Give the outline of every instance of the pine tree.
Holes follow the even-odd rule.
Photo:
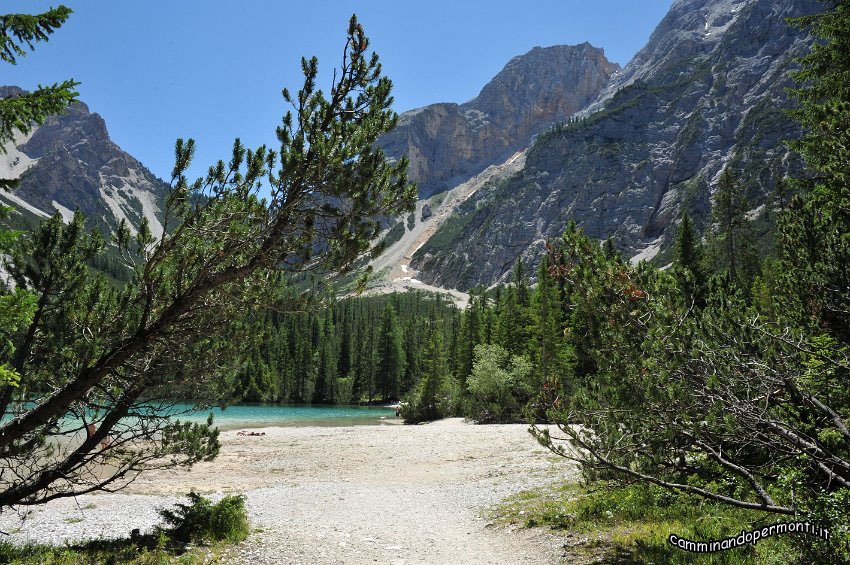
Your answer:
[[[464,312],[460,328],[461,338],[459,342],[460,354],[460,360],[458,370],[458,383],[463,391],[466,387],[466,381],[471,373],[474,360],[474,349],[481,341],[481,330],[480,309],[478,305],[480,298],[470,293],[470,300]]]
[[[674,248],[674,257],[673,261],[674,273],[684,294],[700,308],[704,305],[704,296],[706,280],[704,265],[703,249],[693,223],[688,214],[684,212],[679,226]]]
[[[712,217],[715,228],[712,239],[713,261],[715,270],[728,273],[731,280],[743,290],[748,291],[756,274],[758,259],[753,243],[753,236],[751,224],[746,215],[749,207],[741,187],[728,166],[722,173],[713,200]]]
[[[825,41],[815,42],[810,53],[800,60],[802,69],[793,75],[799,86],[795,93],[801,107],[791,112],[807,132],[801,139],[791,142],[791,146],[801,154],[813,174],[794,180],[791,185],[802,193],[791,201],[788,212],[780,221],[781,255],[786,271],[785,292],[794,297],[801,311],[814,316],[809,322],[826,330],[842,343],[850,345],[850,208],[850,109],[850,61],[847,56],[850,51],[850,0],[838,0],[829,4],[829,9],[817,15],[796,20],[797,24]]]
[[[412,315],[404,333],[405,365],[404,375],[401,382],[400,391],[405,392],[412,389],[420,379],[421,367],[420,357],[422,353],[419,341],[419,337],[417,329],[418,321],[417,316]]]
[[[3,145],[12,140],[18,132],[25,134],[29,133],[34,125],[41,125],[51,115],[62,111],[75,100],[78,94],[74,89],[79,83],[72,80],[67,80],[59,84],[39,88],[31,93],[25,93],[0,100],[0,152],[5,152]],[[13,65],[17,64],[18,58],[27,55],[27,49],[34,50],[34,43],[41,41],[46,42],[51,34],[67,21],[73,10],[61,5],[38,15],[14,14],[0,16],[0,59]],[[9,189],[15,186],[18,182],[0,178],[0,190]]]
[[[32,403],[14,403],[14,412],[7,410],[18,393],[5,386],[0,416],[0,474],[8,478],[0,495],[0,508],[43,501],[106,487],[118,488],[152,465],[188,466],[215,456],[219,448],[217,432],[211,425],[187,427],[165,418],[142,417],[152,395],[159,399],[194,398],[200,408],[228,399],[224,385],[245,360],[256,337],[244,321],[244,304],[275,304],[280,310],[317,302],[294,291],[281,293],[281,281],[313,272],[329,278],[348,271],[381,231],[377,218],[395,216],[412,210],[417,190],[406,178],[407,160],[390,161],[375,142],[396,125],[398,117],[391,109],[391,82],[384,76],[360,24],[353,16],[349,23],[340,71],[328,92],[317,89],[318,61],[303,59],[304,85],[294,97],[284,88],[283,99],[290,107],[277,130],[279,152],[264,146],[251,150],[236,139],[229,162],[216,162],[205,177],[191,182],[186,176],[194,154],[194,140],[177,140],[170,192],[162,203],[164,231],[156,240],[144,220],[134,235],[124,222],[116,229],[115,248],[133,269],[133,281],[117,289],[86,270],[79,291],[63,296],[57,307],[16,332],[11,341],[21,344],[20,389]],[[65,433],[57,423],[72,407],[82,413],[99,406],[92,434],[75,450],[48,453],[56,436]],[[18,286],[46,301],[55,280],[21,275],[38,263],[40,257],[14,252],[10,269]],[[301,361],[309,369],[303,380],[302,399],[311,399],[319,362],[318,352],[304,346]],[[77,257],[52,259],[60,266],[82,259]],[[92,484],[92,468],[107,471]],[[71,237],[75,226],[61,228],[62,238]],[[14,34],[21,20],[5,20]],[[50,236],[49,226],[30,241]],[[113,447],[99,448],[108,437]],[[268,198],[257,198],[261,185]]]
[[[396,310],[391,304],[387,304],[383,313],[380,332],[378,340],[378,354],[379,361],[377,369],[377,387],[384,400],[399,398],[401,381],[405,368],[405,355],[403,343],[403,336],[397,320]]]
[[[522,257],[519,257],[516,263],[514,273],[514,277],[513,281],[516,289],[516,300],[519,307],[521,309],[528,307],[529,303],[528,282],[525,273]]]
[[[549,273],[549,256],[543,256],[538,271],[538,283],[535,295],[535,329],[536,355],[538,374],[540,380],[537,385],[548,382],[552,376],[560,371],[559,352],[563,334],[558,288]]]
[[[445,401],[446,376],[448,367],[441,334],[436,328],[432,328],[423,353],[423,372],[422,379],[417,387],[416,392],[404,408],[402,414],[406,421],[411,423],[434,420],[444,417],[446,412]]]
[[[4,146],[19,132],[25,134],[35,125],[42,125],[49,115],[62,111],[78,97],[74,89],[78,83],[70,80],[50,87],[42,87],[32,93],[26,93],[0,100],[0,153],[5,153]],[[21,288],[7,295],[4,282],[0,281],[0,391],[0,414],[4,411],[20,379],[20,373],[10,363],[13,357],[20,356],[15,351],[14,336],[32,324],[33,317],[38,311],[37,296]],[[0,58],[7,63],[17,64],[17,57],[26,55],[25,47],[34,50],[34,42],[48,40],[48,36],[64,23],[73,11],[61,4],[59,7],[38,15],[17,14],[0,16]],[[0,258],[12,253],[13,246],[20,234],[16,232],[0,230]],[[13,189],[17,184],[16,180],[0,179],[0,191]],[[0,206],[0,220],[4,219],[10,209]]]
[[[346,306],[342,311],[343,315],[341,322],[341,330],[339,340],[339,361],[337,373],[342,377],[353,377],[354,369],[354,349],[352,325],[351,319],[352,317],[352,308],[353,302],[348,302]]]

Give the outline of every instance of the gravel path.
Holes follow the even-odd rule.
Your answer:
[[[489,524],[488,515],[493,506],[517,491],[571,477],[575,470],[534,443],[523,425],[477,426],[452,419],[421,426],[388,425],[329,428],[307,427],[267,428],[263,437],[238,437],[235,431],[222,433],[223,452],[214,462],[197,465],[191,472],[149,474],[134,485],[130,493],[83,496],[75,500],[56,501],[32,513],[23,524],[12,514],[0,515],[0,529],[13,532],[13,540],[59,543],[89,538],[126,536],[132,528],[150,529],[157,521],[156,509],[170,505],[191,488],[215,495],[238,491],[247,494],[249,515],[257,532],[225,554],[228,563],[556,563],[563,557],[563,540],[545,530],[517,530]]]

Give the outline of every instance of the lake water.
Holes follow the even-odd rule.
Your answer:
[[[236,404],[228,407],[224,410],[217,408],[179,417],[183,420],[202,422],[206,420],[208,414],[212,411],[214,418],[214,425],[223,430],[229,430],[241,428],[280,426],[339,426],[380,424],[382,420],[395,420],[395,409],[386,407],[343,405],[297,405],[275,404]]]
[[[173,414],[175,419],[200,423],[206,421],[209,413],[213,413],[214,425],[223,430],[279,426],[330,426],[375,425],[387,420],[395,420],[395,409],[380,406],[334,405],[298,405],[248,403],[229,406],[225,409],[215,408],[187,413],[193,406],[186,404],[179,404],[167,410],[166,414]],[[66,429],[80,426],[80,420],[70,416],[61,421],[61,426]],[[28,409],[35,405],[25,402],[23,406]],[[0,418],[0,422],[9,419],[10,414]]]

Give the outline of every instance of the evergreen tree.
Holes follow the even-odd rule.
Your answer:
[[[459,344],[460,352],[460,360],[458,364],[458,382],[462,391],[466,389],[466,381],[471,373],[474,361],[474,349],[481,341],[481,330],[480,309],[478,305],[479,298],[470,292],[470,299],[462,319],[460,331],[461,337]]]
[[[538,282],[536,292],[534,296],[535,314],[535,339],[536,361],[539,378],[539,384],[548,382],[553,375],[561,371],[559,350],[563,335],[558,288],[549,273],[549,256],[543,256],[538,271]]]
[[[516,289],[516,300],[520,309],[528,307],[529,303],[529,299],[528,284],[522,259],[520,256],[515,264],[514,277],[513,281]]]
[[[420,379],[421,368],[420,357],[422,355],[417,328],[419,321],[418,317],[412,316],[405,332],[405,340],[404,344],[405,354],[405,369],[400,388],[401,391],[407,391],[412,389]]]
[[[451,316],[451,322],[449,335],[448,370],[450,379],[459,379],[460,369],[461,333],[460,332],[460,315],[454,312]]]
[[[172,186],[162,206],[165,230],[157,240],[144,220],[134,235],[124,222],[117,228],[116,249],[133,269],[133,281],[116,289],[99,276],[75,267],[85,259],[87,241],[75,221],[69,226],[48,224],[14,253],[9,269],[18,287],[35,294],[38,302],[51,303],[56,285],[76,288],[12,336],[21,387],[3,386],[0,407],[0,474],[7,478],[0,493],[0,508],[49,500],[104,488],[118,488],[152,466],[185,466],[217,456],[219,444],[212,424],[190,425],[157,416],[145,417],[148,404],[192,397],[200,410],[229,398],[233,375],[251,352],[252,328],[244,322],[242,304],[275,304],[281,309],[315,302],[294,292],[281,294],[281,282],[309,271],[330,278],[348,270],[381,230],[376,218],[396,216],[413,209],[416,187],[406,181],[406,158],[391,162],[376,145],[377,138],[394,127],[398,118],[391,110],[391,82],[381,75],[380,64],[356,18],[350,19],[340,72],[326,95],[316,87],[317,59],[303,60],[304,86],[294,97],[284,89],[283,100],[291,106],[277,130],[280,151],[248,150],[236,139],[229,162],[219,161],[194,183],[185,177],[194,153],[194,140],[176,142]],[[72,409],[91,422],[94,431],[76,448],[58,453],[51,448],[67,430],[58,424]],[[28,253],[28,246],[56,238],[60,246],[81,250],[70,257],[52,256],[48,265],[37,250]],[[316,371],[319,356],[306,347],[303,355],[316,358],[310,372]],[[13,34],[22,20],[5,20]],[[305,378],[304,399],[312,398],[312,391]],[[269,198],[256,197],[261,185]]]
[[[41,87],[34,92],[8,98],[0,99],[0,153],[5,153],[4,146],[15,137],[16,132],[27,134],[34,125],[42,125],[49,115],[59,112],[76,99],[77,93],[73,90],[78,83],[70,80],[50,87]],[[7,294],[4,282],[0,280],[0,392],[0,405],[5,409],[20,380],[20,373],[10,362],[21,354],[16,353],[15,336],[31,325],[33,317],[40,310],[37,306],[38,297],[22,288]],[[6,63],[17,64],[17,57],[26,55],[25,47],[34,50],[34,42],[47,41],[52,33],[65,22],[72,12],[69,8],[62,5],[39,15],[16,14],[0,16],[0,57]],[[0,229],[0,259],[12,253],[14,244],[21,234]],[[18,185],[16,180],[0,179],[0,191],[9,190]],[[4,219],[9,209],[0,205],[0,220]]]
[[[339,339],[339,361],[337,373],[343,377],[354,376],[354,350],[353,335],[351,319],[353,302],[349,302],[348,307],[342,310],[343,314],[341,326],[342,326]]]
[[[67,80],[59,84],[39,88],[31,93],[25,93],[0,100],[0,152],[5,152],[3,145],[14,139],[16,133],[28,134],[34,125],[42,125],[49,116],[60,112],[76,99],[78,94],[74,89],[79,83],[72,80]],[[0,16],[0,59],[7,63],[14,65],[18,63],[18,58],[27,55],[27,49],[34,50],[34,44],[41,41],[47,42],[50,35],[70,18],[73,10],[61,5],[38,15],[22,14],[12,14]],[[16,180],[0,179],[0,190],[8,190],[17,184]]]
[[[609,238],[604,241],[603,246],[603,255],[607,258],[611,260],[618,260],[622,258],[619,251],[614,244],[613,238]]]
[[[801,107],[791,112],[807,132],[801,139],[791,142],[791,146],[801,154],[812,174],[793,181],[793,186],[803,193],[791,201],[788,212],[780,223],[781,253],[786,269],[785,292],[794,298],[800,310],[813,316],[806,322],[827,331],[842,343],[850,345],[850,207],[850,139],[850,59],[850,0],[839,0],[826,4],[830,8],[819,14],[799,19],[794,22],[825,41],[814,42],[810,53],[800,60],[802,69],[793,75],[800,87],[795,93]]]
[[[722,171],[713,200],[712,217],[715,228],[712,240],[713,262],[716,271],[728,272],[730,279],[745,291],[749,290],[756,273],[758,259],[753,243],[753,235],[750,223],[746,215],[749,207],[740,185],[736,180],[731,170],[727,167]]]
[[[436,328],[432,328],[423,353],[422,365],[423,371],[422,378],[414,393],[403,407],[402,415],[407,423],[412,423],[435,420],[444,417],[447,412],[445,404],[446,386],[446,378],[448,367],[441,334]]]
[[[405,353],[403,343],[403,336],[397,320],[396,309],[389,302],[384,309],[378,341],[378,353],[379,363],[377,369],[377,387],[384,400],[399,398],[401,381],[405,368]]]
[[[693,223],[688,214],[684,212],[679,226],[674,248],[674,255],[673,264],[676,277],[684,293],[699,307],[704,306],[704,295],[706,280],[704,265],[703,249]]]

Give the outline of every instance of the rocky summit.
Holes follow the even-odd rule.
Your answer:
[[[69,106],[64,114],[50,117],[43,125],[32,130],[28,136],[19,136],[5,147],[5,154],[0,154],[0,177],[20,180],[19,186],[11,193],[0,191],[0,203],[13,207],[13,221],[25,225],[59,212],[67,222],[77,207],[84,213],[90,225],[96,226],[108,234],[124,219],[133,232],[146,218],[154,235],[162,234],[161,215],[162,203],[168,187],[137,160],[111,141],[103,118],[80,101]],[[19,87],[0,87],[0,97],[16,96],[23,92]]]
[[[792,84],[789,73],[812,39],[785,20],[816,12],[821,4],[813,0],[678,0],[654,32],[647,44],[621,72],[612,74],[595,99],[572,118],[538,136],[527,152],[524,168],[507,178],[493,179],[458,207],[431,239],[417,250],[410,263],[424,283],[462,289],[505,281],[519,256],[533,264],[538,262],[545,239],[557,237],[573,219],[593,238],[612,239],[627,257],[667,263],[678,217],[687,209],[703,228],[710,217],[711,196],[721,170],[728,165],[743,184],[757,225],[769,223],[775,180],[797,166],[783,141],[800,133],[783,110],[793,105],[785,89]]]
[[[533,137],[557,122],[564,120],[593,101],[620,66],[607,60],[602,49],[586,43],[574,46],[562,45],[543,48],[537,47],[525,54],[514,58],[482,89],[477,97],[463,104],[449,103],[434,104],[401,114],[397,128],[383,137],[379,143],[389,156],[407,155],[410,161],[409,177],[418,184],[420,197],[425,198],[451,188],[529,144]]]
[[[729,166],[744,186],[758,233],[765,234],[771,225],[775,182],[800,166],[783,142],[800,134],[796,125],[784,112],[793,104],[786,90],[796,59],[811,45],[811,39],[786,19],[816,12],[822,5],[816,0],[676,0],[644,46],[623,69],[607,60],[603,50],[588,43],[537,48],[514,58],[469,102],[434,104],[401,114],[397,128],[380,138],[380,145],[392,158],[409,157],[409,177],[418,184],[420,199],[416,213],[396,224],[393,238],[384,233],[388,249],[370,264],[383,282],[462,290],[505,282],[518,258],[523,257],[532,273],[546,240],[558,237],[570,221],[576,221],[593,239],[611,239],[627,258],[668,264],[677,219],[687,210],[703,233],[710,219],[711,197],[722,168]],[[0,158],[0,177],[21,179],[20,187],[12,193],[0,193],[0,202],[14,207],[18,217],[30,221],[59,212],[66,218],[78,207],[93,223],[109,232],[123,218],[135,229],[145,217],[155,233],[161,233],[161,205],[168,186],[110,140],[102,117],[76,102],[68,111],[8,145]],[[22,92],[14,87],[2,87],[2,98]]]

